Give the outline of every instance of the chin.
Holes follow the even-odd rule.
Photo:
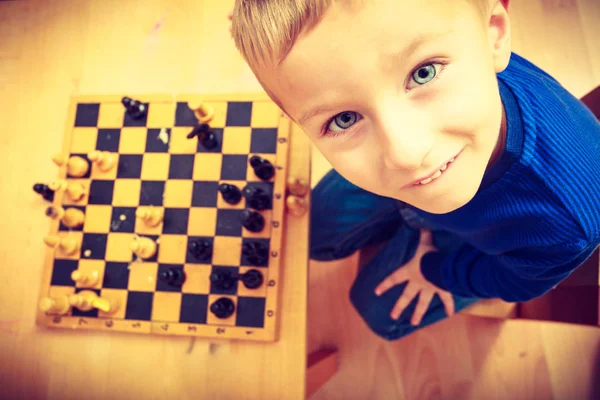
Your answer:
[[[454,193],[451,197],[447,196],[428,201],[418,200],[414,202],[403,200],[407,203],[419,209],[432,214],[446,214],[454,211],[468,204],[472,200],[476,193],[476,191],[468,191],[464,190],[459,193]]]

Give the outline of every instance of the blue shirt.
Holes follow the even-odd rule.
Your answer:
[[[506,111],[507,131],[505,150],[499,161],[485,173],[479,190],[470,202],[457,210],[446,214],[433,214],[412,208],[414,212],[431,226],[451,233],[464,242],[462,246],[447,253],[439,251],[426,254],[421,261],[422,272],[430,282],[459,296],[489,298],[500,298],[506,301],[526,301],[542,295],[566,278],[592,254],[600,240],[600,124],[590,110],[549,75],[513,52],[508,68],[497,75],[501,98]]]

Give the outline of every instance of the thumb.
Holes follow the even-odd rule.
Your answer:
[[[426,244],[430,245],[433,244],[433,237],[431,231],[426,229],[421,229],[420,232],[420,243],[422,244]]]

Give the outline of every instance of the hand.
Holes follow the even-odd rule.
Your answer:
[[[396,303],[390,314],[392,319],[398,319],[402,312],[416,296],[420,294],[419,299],[411,320],[411,324],[416,326],[420,324],[422,319],[425,314],[434,295],[437,293],[445,307],[446,313],[450,317],[454,312],[454,301],[451,293],[440,289],[429,281],[422,275],[420,263],[423,255],[436,249],[433,243],[431,231],[425,230],[421,230],[420,242],[413,258],[390,275],[377,286],[375,293],[379,296],[391,288],[406,281],[409,281],[402,294]]]

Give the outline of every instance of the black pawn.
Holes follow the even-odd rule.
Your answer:
[[[265,222],[264,217],[260,213],[253,211],[248,210],[244,210],[241,215],[241,220],[242,224],[248,231],[253,232],[260,232],[264,228]]]
[[[241,190],[237,186],[229,184],[220,184],[218,190],[222,194],[223,200],[229,204],[234,205],[239,203],[242,197]]]
[[[220,319],[224,319],[230,317],[233,313],[235,309],[235,306],[232,300],[223,296],[216,301],[210,306],[210,310],[216,317]]]
[[[194,258],[198,260],[204,261],[210,259],[212,252],[212,246],[211,241],[199,239],[191,240],[188,246],[188,249]]]
[[[259,156],[255,155],[250,158],[250,164],[254,171],[256,176],[260,179],[264,181],[268,181],[274,176],[275,172],[275,168],[271,162]]]
[[[140,119],[144,117],[147,113],[147,109],[146,105],[140,102],[141,101],[134,100],[128,97],[123,97],[121,102],[126,109],[127,113],[134,119]]]
[[[243,254],[245,255],[248,262],[253,265],[264,265],[268,256],[268,250],[266,246],[259,242],[245,242],[243,246]]]
[[[38,183],[33,186],[33,190],[44,198],[44,200],[51,202],[54,200],[54,191],[50,189],[47,185]]]
[[[167,270],[162,270],[159,276],[159,279],[171,286],[175,286],[178,287],[182,285],[185,281],[186,277],[185,272],[180,268],[170,268]]]
[[[270,208],[270,198],[266,191],[259,187],[247,185],[243,190],[243,195],[247,201],[248,207],[253,209],[260,210],[264,210]]]
[[[213,284],[215,289],[221,291],[227,291],[233,288],[236,281],[236,277],[232,276],[232,274],[227,272],[213,272],[210,276],[210,280]]]
[[[188,139],[193,139],[191,138],[197,137],[199,141],[203,146],[205,148],[209,150],[215,148],[218,144],[216,136],[212,131],[212,130],[208,124],[200,124],[195,126],[191,132],[187,136]]]
[[[251,269],[245,273],[240,275],[240,277],[246,288],[251,289],[255,289],[261,286],[263,282],[263,276],[261,272],[255,269]]]

